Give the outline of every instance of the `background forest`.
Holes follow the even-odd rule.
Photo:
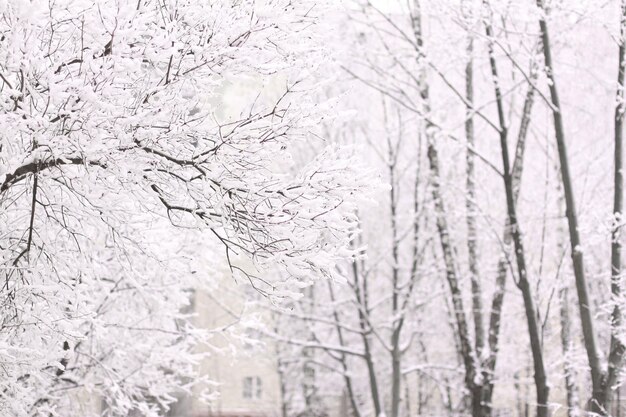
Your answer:
[[[348,0],[344,1],[284,0],[3,0],[0,9],[0,416],[84,417],[84,398],[97,398],[103,405],[95,416],[162,416],[184,395],[197,394],[210,403],[216,399],[213,376],[198,371],[204,357],[225,354],[222,339],[245,340],[276,350],[283,416],[326,416],[324,396],[341,391],[350,417],[620,415],[626,343],[623,255],[623,138],[626,1],[600,0]],[[248,311],[231,326],[203,327],[193,309],[199,292],[227,304],[229,295],[218,284],[222,275],[249,289]]]

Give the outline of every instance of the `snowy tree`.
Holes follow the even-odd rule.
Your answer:
[[[342,25],[349,43],[342,62],[348,83],[354,81],[356,118],[344,139],[365,145],[364,152],[392,189],[389,195],[376,195],[381,205],[359,210],[364,257],[351,265],[364,271],[376,313],[363,331],[371,340],[376,381],[364,387],[353,382],[368,379],[368,366],[353,366],[367,356],[359,338],[348,337],[359,329],[353,315],[372,312],[354,299],[353,288],[334,287],[336,303],[328,292],[307,325],[333,342],[315,346],[328,353],[324,364],[343,377],[346,392],[354,391],[354,409],[364,415],[409,413],[401,404],[417,404],[428,388],[415,388],[414,380],[400,380],[400,400],[391,393],[395,385],[388,359],[389,335],[407,312],[390,313],[393,296],[404,297],[412,281],[400,279],[401,286],[388,293],[395,276],[411,276],[409,241],[416,235],[427,256],[420,259],[414,297],[428,289],[440,307],[412,310],[408,317],[419,351],[404,353],[401,367],[414,374],[440,366],[431,353],[443,354],[445,343],[456,350],[444,358],[452,373],[433,377],[427,383],[448,389],[428,411],[489,416],[520,401],[520,415],[531,409],[543,417],[564,408],[570,416],[580,415],[583,407],[594,413],[615,415],[623,365],[621,218],[622,207],[623,7],[620,2],[513,2],[500,1],[389,2],[373,1],[351,2]],[[413,175],[422,197],[416,210],[410,203],[414,189],[409,179]],[[423,325],[422,320],[436,321],[442,312],[449,318],[449,327]],[[578,295],[578,310],[572,314],[570,297]],[[441,283],[439,287],[423,285],[425,281]],[[343,269],[350,285],[350,266]],[[425,214],[418,223],[415,218],[422,209]]]
[[[174,399],[171,394],[178,389],[189,389],[198,357],[193,347],[206,343],[211,332],[194,329],[184,312],[190,301],[190,288],[204,285],[223,257],[215,254],[215,241],[224,250],[227,266],[261,292],[279,297],[289,294],[291,282],[332,274],[337,260],[349,255],[346,245],[353,231],[351,197],[363,184],[337,147],[322,151],[294,173],[290,167],[292,144],[314,139],[320,121],[329,114],[330,105],[315,100],[315,74],[327,59],[321,44],[319,18],[326,6],[318,2],[263,1],[259,2],[137,1],[9,1],[0,3],[0,98],[0,241],[2,281],[2,394],[0,398],[3,415],[88,415],[71,397],[84,391],[104,398],[106,415],[160,415]],[[238,117],[227,116],[227,87],[260,78],[279,82],[283,87],[260,86],[256,95],[235,104]],[[289,272],[283,282],[270,282],[258,272],[277,265]],[[237,258],[253,259],[255,269],[243,268]]]

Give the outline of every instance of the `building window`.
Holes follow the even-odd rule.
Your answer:
[[[243,381],[243,398],[250,399],[260,399],[262,395],[262,382],[261,378],[257,376],[258,377],[245,377]]]

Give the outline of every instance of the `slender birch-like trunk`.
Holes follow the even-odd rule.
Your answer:
[[[539,21],[543,50],[545,69],[548,80],[556,140],[566,207],[566,216],[568,221],[571,252],[577,291],[579,312],[592,383],[592,394],[589,404],[590,411],[608,416],[617,379],[622,368],[625,348],[614,333],[622,321],[622,313],[618,305],[615,305],[611,317],[611,337],[609,354],[606,369],[599,349],[593,314],[584,264],[583,249],[579,233],[579,225],[567,150],[561,104],[558,93],[558,86],[554,71],[549,31],[545,17],[541,16]],[[623,146],[622,141],[624,101],[624,57],[625,53],[624,40],[626,32],[626,1],[621,1],[620,35],[618,53],[618,70],[615,115],[614,122],[614,141],[615,145],[614,162],[614,207],[613,212],[617,226],[623,209],[623,187],[622,160]],[[621,296],[621,246],[619,226],[612,229],[611,260],[611,289],[614,301]],[[545,12],[544,0],[537,0],[537,6]]]
[[[359,276],[359,269],[356,261],[352,262],[353,284],[358,306],[358,314],[360,333],[364,350],[364,359],[366,363],[368,373],[370,392],[374,411],[377,417],[382,413],[381,401],[379,393],[378,382],[374,364],[368,328],[368,324],[366,314],[368,314],[368,292],[367,279],[361,283]]]
[[[501,153],[503,168],[503,176],[506,198],[507,214],[513,242],[518,275],[518,286],[522,292],[533,360],[537,407],[537,417],[547,417],[549,413],[548,403],[549,391],[541,341],[541,330],[538,321],[538,312],[528,277],[528,271],[525,258],[525,252],[522,235],[516,212],[516,198],[514,190],[512,172],[508,149],[508,128],[506,124],[503,100],[499,84],[498,70],[493,48],[493,31],[489,22],[486,22],[485,29],[488,40],[489,60],[494,86],[499,124],[499,133]],[[488,7],[488,1],[483,2]]]
[[[352,380],[347,360],[347,356],[343,351],[339,355],[339,361],[341,365],[345,384],[349,399],[353,417],[361,417],[360,409],[357,403]],[[345,339],[342,328],[340,325],[341,321],[337,310],[333,308],[333,318],[336,324],[335,327],[340,345],[342,346],[346,346]],[[332,303],[335,304],[336,300],[332,283],[328,281],[329,296]]]
[[[618,299],[622,296],[622,249],[621,224],[623,220],[624,181],[623,172],[623,123],[625,107],[624,99],[626,39],[626,1],[622,1],[621,6],[620,34],[618,54],[618,70],[615,112],[614,117],[614,199],[613,218],[614,224],[611,235],[612,240],[611,249],[611,289],[614,305],[611,317],[611,334],[606,381],[604,385],[604,401],[603,408],[609,411],[620,372],[623,367],[624,356],[626,349],[618,334],[623,323],[623,316]]]

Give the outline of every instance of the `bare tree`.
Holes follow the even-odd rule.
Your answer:
[[[604,366],[597,338],[594,321],[594,315],[591,309],[592,303],[587,280],[583,255],[584,251],[580,236],[578,219],[573,187],[572,177],[570,172],[561,103],[558,94],[558,86],[554,71],[550,39],[546,17],[539,18],[545,68],[550,94],[550,100],[564,192],[572,259],[577,290],[579,311],[587,356],[591,374],[592,392],[589,407],[591,411],[604,415],[608,415],[614,389],[623,364],[625,348],[616,332],[622,321],[622,313],[619,305],[615,304],[611,317],[611,336],[608,361]],[[614,210],[615,224],[612,231],[611,258],[611,291],[615,300],[621,295],[621,248],[619,220],[623,209],[622,140],[624,101],[624,39],[626,32],[626,4],[622,1],[621,6],[620,31],[618,58],[618,73],[615,114],[614,199]],[[546,9],[543,0],[537,0],[537,6],[546,14]]]

